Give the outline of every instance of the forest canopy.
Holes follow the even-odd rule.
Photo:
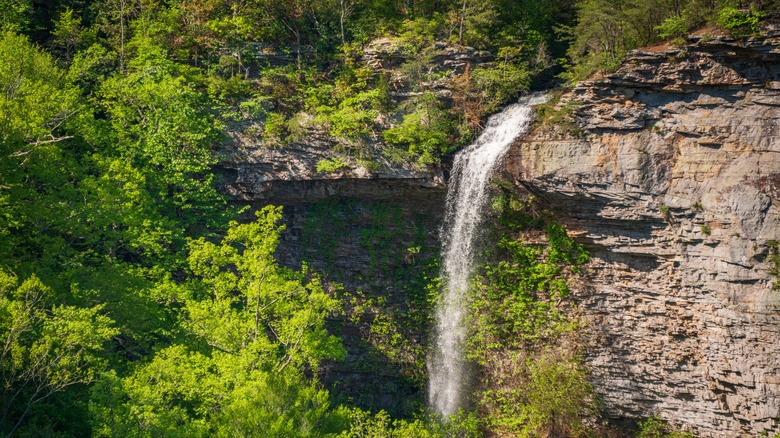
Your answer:
[[[260,141],[269,148],[301,141],[312,128],[325,133],[344,158],[321,163],[317,170],[328,173],[353,163],[373,168],[368,145],[381,142],[386,154],[422,167],[439,165],[441,158],[472,139],[485,117],[530,88],[572,82],[617,66],[629,50],[668,39],[683,40],[694,29],[717,26],[740,38],[755,35],[763,21],[778,18],[780,2],[705,0],[150,0],[0,0],[0,365],[0,432],[7,436],[377,436],[440,436],[458,428],[465,435],[477,433],[473,417],[442,425],[422,417],[400,420],[335,402],[316,376],[319,365],[345,357],[342,340],[328,332],[326,321],[344,307],[313,270],[283,268],[273,256],[282,228],[278,207],[260,209],[252,222],[238,224],[239,213],[217,189],[214,169],[228,130],[242,124],[258,126]],[[441,43],[490,52],[492,61],[452,77],[453,104],[447,108],[429,85],[438,79],[428,67]],[[414,97],[401,102],[391,100],[387,75],[375,72],[361,60],[368,43],[386,36],[404,52],[404,70]]]

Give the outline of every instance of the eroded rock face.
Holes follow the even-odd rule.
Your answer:
[[[255,121],[236,123],[227,129],[227,140],[220,150],[221,156],[216,170],[223,175],[222,191],[236,199],[247,201],[276,200],[280,198],[304,199],[300,193],[287,193],[294,187],[316,186],[323,190],[330,190],[330,196],[339,193],[339,189],[325,189],[325,187],[347,187],[346,181],[386,181],[428,189],[445,189],[444,176],[440,166],[424,168],[411,162],[388,159],[385,153],[388,147],[380,135],[375,135],[358,146],[329,136],[324,128],[315,124],[313,115],[300,112],[303,133],[283,146],[270,144],[262,138],[262,123]],[[398,38],[379,38],[367,45],[361,61],[378,74],[387,75],[390,82],[390,98],[397,104],[422,93],[420,86],[432,91],[440,100],[444,109],[452,105],[452,79],[468,69],[487,64],[494,59],[491,53],[468,47],[436,42],[428,52],[423,63],[428,73],[437,73],[436,78],[425,84],[411,83],[401,67],[405,63],[424,55],[412,55]],[[400,121],[391,116],[384,115],[374,120],[378,133]],[[329,172],[317,170],[318,164],[325,160],[339,160],[345,164],[342,168]],[[258,58],[264,53],[261,45],[255,48]],[[301,186],[294,183],[304,181],[311,184]],[[318,198],[329,194],[319,193]]]
[[[508,177],[515,180],[519,189],[548,206],[591,252],[592,259],[576,293],[580,315],[590,339],[585,359],[608,416],[616,420],[658,416],[703,437],[754,436],[776,430],[780,410],[780,290],[774,289],[769,260],[774,240],[780,240],[780,51],[777,38],[744,42],[717,39],[662,53],[635,52],[614,75],[582,84],[566,93],[560,102],[573,110],[574,130],[542,125],[514,146],[505,164]]]

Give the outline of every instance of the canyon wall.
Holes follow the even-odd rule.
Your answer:
[[[441,169],[421,170],[410,164],[386,163],[379,153],[373,153],[380,169],[371,171],[358,167],[346,167],[333,172],[317,172],[318,161],[339,156],[325,137],[313,132],[306,140],[280,148],[268,148],[232,132],[232,140],[217,171],[222,177],[222,191],[230,195],[236,204],[258,209],[268,204],[284,206],[284,230],[276,255],[282,266],[300,270],[304,262],[312,272],[321,275],[330,292],[339,297],[346,310],[329,321],[329,330],[343,339],[348,353],[344,361],[326,363],[317,373],[339,402],[348,402],[375,412],[382,409],[395,416],[409,416],[425,405],[424,365],[431,311],[425,285],[437,275],[438,229],[442,217],[446,189]],[[253,215],[248,211],[243,219],[252,221]],[[380,145],[370,145],[375,152],[379,152]]]
[[[657,416],[703,437],[755,436],[776,431],[780,414],[780,289],[774,286],[780,223],[780,59],[779,38],[771,37],[740,42],[724,38],[697,38],[687,47],[634,51],[618,71],[566,90],[535,129],[515,144],[504,161],[503,178],[515,183],[517,190],[551,212],[591,253],[591,261],[572,291],[588,342],[582,352],[607,417],[617,423]],[[446,189],[442,169],[427,170],[383,161],[380,144],[372,145],[376,166],[370,171],[353,166],[329,173],[316,172],[317,162],[338,156],[325,136],[313,131],[304,140],[281,148],[269,148],[235,133],[219,168],[225,182],[223,189],[241,203],[286,205],[286,231],[278,253],[283,263],[296,268],[304,260],[331,281],[344,283],[346,289],[386,300],[382,306],[369,306],[333,321],[332,326],[344,336],[350,353],[345,363],[327,365],[322,378],[340,395],[368,408],[410,413],[424,402],[424,377],[419,375],[427,340],[427,320],[421,320],[420,296],[410,298],[410,286],[432,272],[424,265],[438,256],[437,240]],[[486,55],[443,48],[438,64],[462,68]],[[380,40],[364,59],[376,69],[392,69],[398,62]],[[402,345],[394,350],[378,348],[395,335],[376,329],[376,320],[401,326]],[[446,100],[448,93],[445,83],[436,93]],[[382,311],[402,320],[377,318]],[[405,91],[397,90],[395,98],[405,99]]]
[[[584,348],[585,361],[609,418],[617,420],[656,416],[703,437],[755,436],[776,431],[780,408],[780,292],[770,271],[777,268],[777,242],[780,238],[780,51],[777,37],[739,42],[723,38],[698,38],[685,47],[632,52],[619,70],[566,91],[535,130],[514,145],[505,163],[505,177],[515,182],[519,192],[550,210],[591,253],[592,259],[574,291],[580,317],[590,343]]]

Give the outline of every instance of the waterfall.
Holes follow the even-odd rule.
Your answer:
[[[429,402],[432,409],[445,417],[455,414],[462,405],[463,392],[467,384],[466,362],[463,347],[466,335],[465,318],[466,296],[474,265],[475,247],[483,216],[483,210],[488,200],[488,184],[494,168],[514,140],[529,129],[533,114],[533,106],[545,102],[544,94],[531,94],[489,118],[487,125],[475,142],[456,155],[447,196],[444,224],[442,232],[443,251],[441,273],[443,288],[436,312],[436,322],[433,347],[427,363],[429,374]]]

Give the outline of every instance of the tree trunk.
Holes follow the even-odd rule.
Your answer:
[[[467,0],[463,0],[463,4],[460,19],[459,28],[459,32],[458,45],[462,45],[463,30],[465,17],[466,13],[467,4]]]
[[[340,23],[341,39],[342,45],[346,45],[345,32],[345,22],[347,10],[346,0],[340,0],[341,11],[340,18]]]
[[[300,71],[301,69],[301,41],[300,32],[297,27],[298,26],[295,26],[294,31],[296,38],[297,49],[296,50],[297,59],[296,60],[297,69]]]
[[[125,4],[125,0],[120,0],[120,62],[120,70],[123,74],[125,71],[125,52],[124,47],[125,35],[125,31],[124,14]]]

